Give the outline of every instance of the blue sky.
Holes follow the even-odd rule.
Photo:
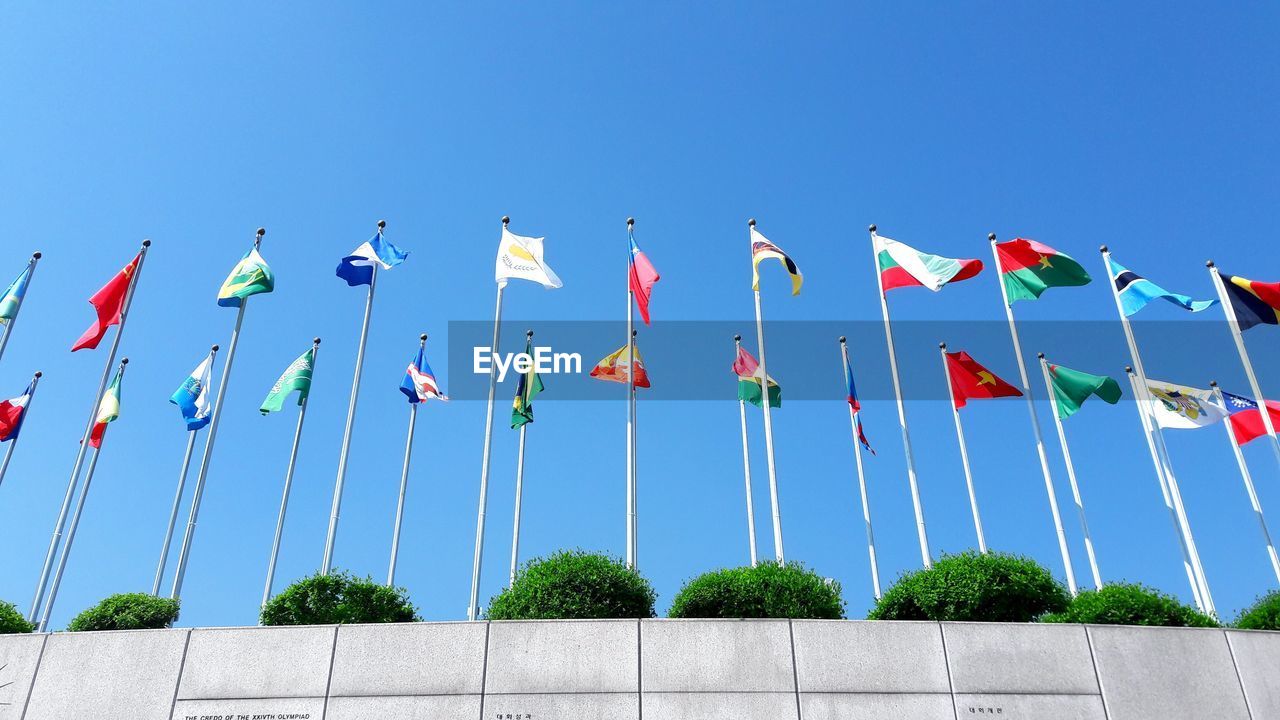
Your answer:
[[[121,349],[131,360],[121,418],[110,430],[51,627],[112,592],[149,590],[186,436],[168,396],[214,342],[226,345],[235,313],[213,303],[218,286],[261,224],[278,290],[249,305],[186,582],[182,625],[254,623],[294,421],[293,409],[263,419],[255,410],[277,374],[318,335],[323,338],[277,578],[287,582],[319,567],[364,298],[332,275],[337,260],[369,236],[379,218],[410,260],[380,279],[336,553],[337,565],[380,578],[386,570],[407,410],[397,387],[421,331],[445,388],[470,369],[445,360],[448,322],[491,318],[493,255],[504,213],[517,233],[543,235],[563,290],[513,284],[504,313],[515,322],[622,321],[626,216],[637,217],[637,238],[663,276],[653,299],[654,319],[735,321],[754,344],[745,218],[793,255],[807,277],[802,295],[790,298],[778,267],[765,273],[764,313],[773,322],[873,323],[880,316],[865,226],[938,254],[988,259],[987,233],[1034,238],[1079,258],[1096,282],[1017,306],[1020,320],[1114,320],[1096,246],[1107,242],[1121,262],[1173,289],[1204,298],[1212,293],[1202,262],[1211,255],[1229,272],[1280,279],[1274,242],[1278,112],[1274,6],[878,4],[559,4],[257,4],[94,6],[30,2],[6,7],[0,29],[0,133],[6,140],[0,179],[0,273],[17,273],[34,249],[45,253],[12,342],[0,364],[0,395],[17,395],[36,368],[46,375],[0,496],[1,597],[27,609],[106,352],[66,351],[92,317],[85,300],[150,237],[154,243]],[[725,337],[723,400],[640,402],[640,562],[665,607],[686,578],[747,561],[737,411]],[[786,554],[842,582],[851,617],[864,616],[872,597],[834,339],[775,352],[829,364],[831,399],[789,403],[774,416]],[[528,447],[522,553],[526,558],[566,546],[624,553],[623,402],[557,401],[549,378]],[[398,577],[428,620],[464,618],[470,580],[484,402],[458,401],[420,412]],[[1067,427],[1104,578],[1145,582],[1190,597],[1132,405],[1095,403]],[[1215,599],[1228,617],[1276,584],[1223,433],[1217,428],[1167,436]],[[1022,401],[973,403],[964,418],[990,546],[1029,554],[1062,573]],[[865,371],[866,427],[880,454],[866,463],[884,583],[920,563],[881,336],[850,349]],[[968,549],[974,537],[946,401],[924,398],[907,405],[934,552]],[[1145,310],[1139,333],[1152,377],[1249,392],[1224,327],[1181,343],[1182,328],[1209,321],[1166,306]],[[890,294],[895,319],[955,322],[951,346],[965,348],[964,321],[1001,319],[996,277],[988,272],[936,294],[917,289]],[[503,429],[513,379],[500,390],[482,600],[506,584],[516,435]],[[1117,374],[1126,362],[1118,323],[1105,345],[1073,336],[1066,322],[1039,347],[1066,366]],[[901,346],[907,387],[943,389],[934,340]],[[1263,502],[1280,528],[1280,469],[1261,441],[1245,449]],[[751,417],[761,556],[772,555],[759,414]],[[1088,572],[1056,441],[1047,438],[1078,578]],[[1273,326],[1248,334],[1264,387],[1280,396]],[[1010,380],[1017,376],[1010,348],[993,343],[977,358]],[[653,381],[693,371],[687,360],[649,358]],[[789,370],[781,358],[768,368],[787,387]]]

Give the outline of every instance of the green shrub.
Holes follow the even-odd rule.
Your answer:
[[[34,631],[34,626],[25,619],[12,603],[0,601],[0,634],[28,633]]]
[[[656,594],[649,582],[635,571],[628,569],[622,561],[605,555],[578,551],[561,551],[548,557],[531,560],[518,572],[514,583],[490,600],[487,617],[493,620],[542,619],[625,619],[653,617]]]
[[[982,554],[971,551],[956,555],[945,555],[930,568],[905,574],[885,593],[867,617],[874,620],[935,620],[1003,622],[1030,622],[1049,612],[1060,612],[1068,608],[1069,592],[1045,569],[1028,557],[992,552]]]
[[[1235,623],[1235,627],[1242,629],[1269,630],[1280,630],[1280,591],[1273,591],[1257,600],[1252,606],[1244,610]]]
[[[838,583],[826,581],[816,573],[797,563],[782,565],[766,561],[755,567],[741,567],[708,572],[689,581],[676,596],[669,613],[671,618],[776,618],[843,619],[845,606]]]
[[[1217,627],[1218,623],[1212,618],[1182,603],[1175,598],[1159,591],[1136,583],[1118,583],[1104,586],[1101,590],[1083,590],[1073,599],[1066,610],[1045,615],[1041,622],[1186,627]]]
[[[145,593],[122,593],[109,596],[96,605],[80,613],[66,626],[70,632],[111,630],[158,629],[171,627],[179,615],[179,601],[171,599],[158,597]]]
[[[389,587],[376,582],[371,578],[360,578],[345,572],[335,571],[327,575],[317,574],[296,581],[270,600],[261,610],[260,623],[265,626],[409,622],[418,620],[416,608],[410,603],[406,589]]]

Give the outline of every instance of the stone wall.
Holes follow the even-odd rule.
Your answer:
[[[562,621],[205,629],[0,636],[0,720],[142,719],[211,720],[570,720],[580,718],[618,720],[864,720],[952,720],[993,717],[1014,720],[1266,720],[1280,717],[1280,633],[1101,626],[908,622],[647,620],[643,621]]]

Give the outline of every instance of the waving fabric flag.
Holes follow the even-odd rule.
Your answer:
[[[539,283],[548,289],[555,289],[563,286],[562,282],[545,262],[543,256],[543,248],[544,238],[519,236],[512,233],[504,225],[496,262],[495,279],[498,284],[503,285],[510,279],[524,279]]]
[[[965,407],[969,399],[987,399],[1005,397],[1022,396],[1022,392],[994,374],[971,357],[966,351],[946,352],[947,366],[956,409]]]
[[[590,377],[605,381],[627,383],[631,365],[629,349],[626,345],[600,360],[590,372]],[[650,388],[651,384],[643,363],[642,357],[637,346],[635,352],[635,377],[634,386],[640,388]]]
[[[34,389],[34,382],[26,388],[22,395],[15,398],[0,401],[0,442],[17,439],[24,418],[26,409]]]
[[[758,361],[745,349],[738,347],[736,357],[731,370],[739,378],[738,389],[738,398],[758,407],[763,407],[762,402],[763,396],[761,380],[763,374],[759,368]],[[770,376],[767,380],[769,404],[771,408],[781,408],[781,386]]]
[[[882,284],[885,291],[901,287],[922,286],[936,292],[948,283],[961,281],[976,276],[983,268],[982,261],[975,259],[954,259],[921,252],[905,244],[877,234],[873,234]]]
[[[752,242],[753,290],[759,291],[759,273],[758,266],[764,259],[775,259],[782,263],[790,276],[793,296],[799,294],[803,281],[803,276],[795,263],[787,254],[757,231],[754,226],[750,226],[750,237]]]
[[[104,437],[107,425],[117,419],[120,413],[121,401],[120,388],[123,369],[118,369],[109,387],[100,402],[94,425],[91,432],[89,443],[91,447],[100,448]]]
[[[521,374],[513,404],[511,419],[511,428],[515,429],[533,421],[533,411],[532,402],[537,395],[545,389],[534,363],[530,363],[528,371]],[[530,338],[527,342],[525,353],[528,357],[533,358],[533,351]]]
[[[110,326],[119,324],[131,281],[141,257],[140,252],[135,258],[89,299],[89,303],[94,306],[97,316],[96,320],[82,335],[71,348],[72,352],[86,348],[95,349]]]
[[[999,261],[999,272],[1010,303],[1019,300],[1035,300],[1049,287],[1082,286],[1090,282],[1091,278],[1081,265],[1072,258],[1048,246],[1033,240],[1018,238],[1013,240],[995,244]]]
[[[629,234],[630,253],[629,264],[629,286],[633,294],[642,318],[646,325],[650,325],[649,305],[652,287],[660,280],[660,276],[645,254],[640,250],[633,236]]]
[[[1228,410],[1216,402],[1213,391],[1154,380],[1148,380],[1148,389],[1150,394],[1148,401],[1155,419],[1159,427],[1169,429],[1188,429],[1208,426],[1219,422],[1228,415]]]
[[[851,366],[846,364],[846,379],[847,400],[854,413],[861,413],[861,405],[857,393]],[[876,454],[875,450],[871,447],[864,433],[860,416],[855,416],[856,429],[859,442],[869,451],[874,455]]]
[[[311,389],[315,355],[315,347],[313,346],[289,365],[272,387],[259,409],[264,416],[272,412],[280,411],[286,398],[296,389],[299,393],[297,403],[300,407],[308,396]]]
[[[1256,438],[1267,434],[1266,427],[1256,402],[1245,397],[1223,392],[1223,396],[1229,416],[1229,421],[1238,444],[1243,445]],[[1266,403],[1273,427],[1280,427],[1280,402],[1267,400]]]
[[[1116,404],[1123,395],[1118,382],[1109,376],[1101,375],[1094,375],[1050,363],[1048,366],[1059,419],[1065,419],[1076,413],[1088,398],[1095,395],[1109,404]]]
[[[30,263],[11,284],[0,298],[0,325],[6,324],[16,316],[25,295],[31,272]]]
[[[1241,277],[1220,273],[1226,296],[1238,321],[1240,330],[1245,330],[1260,324],[1280,324],[1280,283],[1269,283],[1254,281]]]
[[[425,347],[420,347],[415,357],[408,366],[406,374],[400,386],[400,391],[407,396],[409,403],[414,404],[434,398],[447,401],[448,397],[443,393],[425,356]]]
[[[211,358],[206,357],[182,383],[170,398],[170,402],[178,406],[190,432],[205,427],[210,421],[211,406],[209,400],[208,391],[211,380]]]
[[[1202,301],[1194,300],[1188,296],[1170,292],[1119,264],[1108,256],[1107,259],[1112,280],[1120,299],[1123,312],[1127,316],[1134,315],[1154,299],[1160,298],[1192,312],[1202,311],[1216,304],[1218,300]]]
[[[336,275],[347,282],[349,286],[368,285],[372,283],[375,263],[384,270],[388,270],[404,262],[409,253],[401,250],[384,238],[380,229],[372,239],[362,244],[341,260],[336,270]]]
[[[274,275],[256,247],[245,254],[233,269],[219,290],[217,304],[223,307],[240,307],[244,299],[257,294],[273,292],[274,286]]]

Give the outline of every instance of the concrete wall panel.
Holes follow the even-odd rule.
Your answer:
[[[882,693],[801,693],[801,707],[804,720],[956,720],[951,694]]]
[[[709,693],[659,692],[643,694],[643,713],[645,720],[707,720],[713,718],[732,718],[736,720],[798,720],[795,692]]]
[[[1280,718],[1280,633],[1249,631],[1228,631],[1227,635],[1253,720],[1265,718]]]
[[[199,629],[192,630],[177,698],[182,700],[248,698],[325,697],[335,638],[335,626]]]
[[[481,623],[426,623],[342,626],[338,628],[329,696],[478,695],[482,692],[487,625]]]
[[[481,695],[466,695],[393,696],[387,697],[334,697],[329,699],[327,711],[324,720],[382,720],[420,718],[426,720],[478,720],[481,710]]]
[[[1012,694],[959,694],[955,696],[957,716],[963,720],[971,718],[1016,718],[1020,720],[1107,720],[1101,697],[1096,695]]]
[[[794,621],[797,678],[800,692],[949,693],[950,689],[941,632],[936,622]]]
[[[133,631],[86,633],[58,633],[48,636],[24,720],[61,720],[102,717],[107,709],[114,718],[167,718],[170,714],[188,634],[186,630],[170,631]]]
[[[795,692],[795,681],[788,621],[764,620],[749,621],[729,620],[667,620],[644,622],[641,630],[642,686],[645,692]]]
[[[1046,624],[942,623],[954,693],[1097,694],[1100,692],[1085,628],[1080,625]]]
[[[484,695],[481,718],[495,720],[499,717],[526,720],[595,720],[640,720],[639,697],[637,693],[595,693],[563,694],[546,693],[538,694]],[[646,719],[650,718],[646,711]]]
[[[42,635],[0,635],[0,720],[18,720],[23,711],[46,637]]]
[[[490,623],[485,693],[513,693],[638,692],[639,670],[638,621],[503,621]]]

